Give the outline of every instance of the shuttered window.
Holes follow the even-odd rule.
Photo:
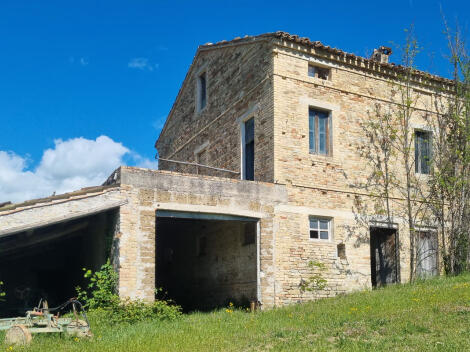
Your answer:
[[[430,174],[431,150],[431,133],[423,131],[415,131],[415,172],[422,174]]]
[[[330,153],[330,113],[326,111],[318,110],[311,108],[309,110],[309,151],[314,154],[329,155]]]

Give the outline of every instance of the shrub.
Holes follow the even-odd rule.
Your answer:
[[[141,300],[134,300],[126,299],[113,307],[110,318],[113,323],[117,323],[121,322],[126,323],[133,323],[145,320],[173,320],[177,318],[181,315],[181,309],[179,306],[173,305],[170,302],[162,300],[156,300],[151,303],[145,302]]]
[[[113,267],[108,260],[101,268],[100,270],[94,273],[90,270],[83,268],[84,274],[84,278],[88,280],[89,282],[86,290],[82,290],[79,286],[76,288],[78,299],[83,303],[86,308],[91,310],[99,308],[109,308],[119,303],[119,297],[116,291],[118,280],[118,276]]]
[[[3,284],[2,280],[1,282],[0,280],[0,302],[5,300],[2,298],[6,296],[6,294],[3,290],[2,288]]]
[[[98,271],[93,273],[91,270],[84,269],[84,276],[89,282],[87,286],[87,290],[83,290],[79,287],[77,287],[78,298],[89,311],[94,318],[102,323],[133,323],[144,320],[172,320],[178,318],[181,314],[181,307],[174,305],[170,300],[158,299],[151,303],[140,300],[120,299],[117,293],[116,289],[118,281],[118,277],[109,261]],[[162,290],[155,290],[156,296]]]
[[[310,276],[306,279],[302,279],[299,285],[300,290],[303,294],[305,291],[314,292],[323,290],[327,285],[327,280],[324,278],[323,273],[326,269],[325,264],[318,262],[309,261],[308,265],[311,272]]]

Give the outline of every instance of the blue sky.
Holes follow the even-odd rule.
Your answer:
[[[154,144],[199,44],[280,30],[300,35],[360,55],[369,55],[374,47],[403,42],[404,30],[413,22],[423,50],[418,62],[419,68],[445,76],[449,74],[443,57],[446,47],[441,16],[441,8],[451,22],[458,18],[461,25],[468,26],[470,19],[470,2],[435,0],[294,2],[276,1],[115,1],[43,1],[2,0],[0,4],[0,154],[0,200],[16,200],[43,195],[55,187],[60,191],[98,181],[114,164],[97,171],[102,160],[95,160],[82,170],[82,180],[58,187],[54,180],[41,191],[23,192],[23,183],[12,193],[12,183],[15,178],[31,175],[57,173],[64,163],[58,155],[71,162],[88,151],[94,159],[97,148],[106,145],[115,157],[115,163],[150,166],[155,154]],[[390,61],[399,62],[399,56],[394,54]],[[2,169],[12,171],[2,178]],[[48,165],[45,158],[47,150],[50,158]],[[102,135],[109,139],[96,141]],[[85,176],[95,171],[92,178]],[[72,174],[58,177],[76,177]]]

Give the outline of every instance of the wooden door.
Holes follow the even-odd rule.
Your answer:
[[[371,267],[371,279],[373,287],[378,287],[397,282],[398,280],[398,267],[396,239],[397,234],[395,229],[379,228],[371,228],[370,235]]]
[[[417,250],[416,257],[417,258],[416,269],[417,277],[424,278],[437,275],[438,272],[437,267],[437,235],[435,232],[421,231],[417,233],[416,250]]]

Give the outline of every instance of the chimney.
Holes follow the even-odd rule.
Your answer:
[[[392,53],[392,51],[390,47],[389,47],[382,46],[377,49],[374,49],[374,51],[371,58],[373,60],[382,63],[388,63],[389,61],[389,57]]]

